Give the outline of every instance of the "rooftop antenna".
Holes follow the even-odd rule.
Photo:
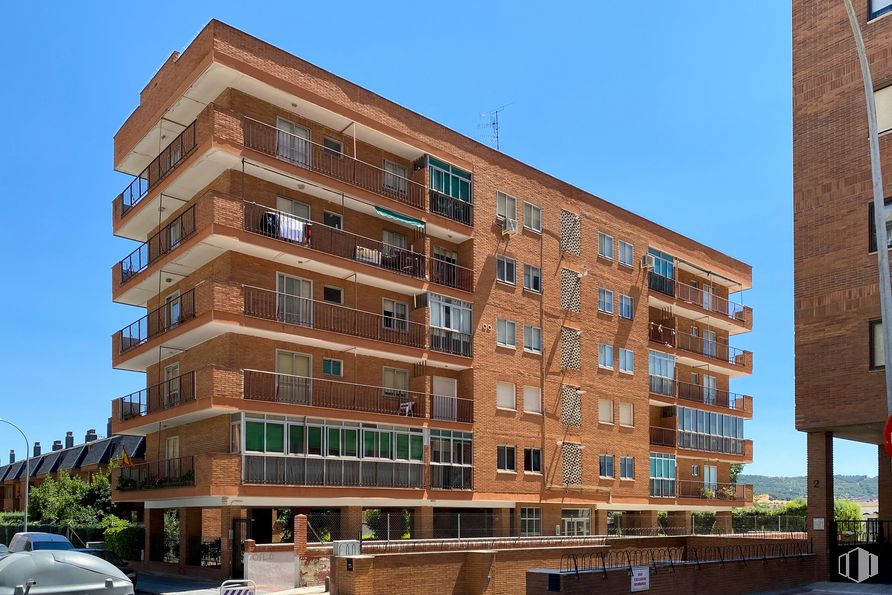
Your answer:
[[[486,120],[478,126],[481,128],[489,129],[489,140],[496,150],[500,152],[500,133],[499,114],[507,107],[512,104],[508,103],[488,112],[483,112],[479,115]]]

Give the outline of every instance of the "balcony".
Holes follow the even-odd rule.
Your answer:
[[[431,419],[471,423],[473,419],[473,400],[440,395],[431,395],[431,409],[427,404],[427,394],[420,392],[323,379],[252,370],[244,370],[244,398],[248,400],[270,402],[416,418],[426,418],[429,410]]]
[[[195,372],[193,371],[119,398],[119,420],[124,421],[175,407],[185,403],[194,401],[196,397]]]
[[[676,430],[671,428],[651,426],[650,431],[649,443],[653,445],[672,447],[676,447]]]
[[[749,484],[716,483],[708,484],[701,481],[677,480],[677,497],[703,500],[711,502],[727,502],[727,505],[739,505],[743,503],[752,503],[753,495],[753,486]]]
[[[122,467],[118,478],[117,489],[121,491],[150,490],[166,488],[195,486],[195,476],[194,457],[185,457],[141,463],[128,467]]]
[[[449,490],[473,490],[473,468],[470,466],[459,465],[437,464],[432,463],[429,467],[430,471],[430,485],[431,489]]]
[[[125,327],[116,333],[116,343],[119,347],[119,353],[124,353],[146,342],[171,330],[196,315],[195,290],[193,289],[167,301],[164,305],[153,310],[145,316]]]
[[[196,146],[196,126],[194,122],[188,126],[138,175],[132,181],[118,196],[115,202],[120,204],[120,217],[126,215],[130,209],[141,201],[149,192],[153,188],[182,162],[192,151]]]
[[[247,484],[341,487],[391,488],[420,489],[424,488],[424,464],[419,462],[396,462],[359,459],[314,458],[299,456],[254,455],[243,455],[242,481]]]
[[[430,328],[430,350],[455,355],[466,357],[472,357],[472,335],[453,330],[440,328]]]
[[[653,271],[648,271],[648,285],[651,291],[672,298],[668,300],[657,297],[657,301],[671,304],[682,310],[682,314],[687,318],[698,319],[704,312],[712,317],[716,326],[733,333],[752,329],[753,319],[753,312],[751,307],[740,304],[695,287],[658,274]]]
[[[688,401],[725,408],[739,412],[752,414],[752,398],[746,395],[679,381],[669,378],[649,375],[650,393],[663,396],[674,397]]]
[[[195,206],[193,205],[147,240],[119,263],[120,275],[120,284],[123,285],[136,275],[147,269],[154,261],[176,249],[196,231]]]
[[[649,325],[649,340],[654,343],[698,355],[693,361],[693,365],[697,365],[702,358],[708,360],[720,370],[731,375],[751,374],[752,370],[752,352],[741,350],[716,340],[690,334],[677,332],[675,328],[651,321]],[[685,356],[678,354],[680,361]]]

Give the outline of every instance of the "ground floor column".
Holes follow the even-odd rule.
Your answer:
[[[608,511],[605,509],[594,509],[593,511],[592,528],[592,533],[596,535],[608,535]]]
[[[229,577],[233,576],[235,567],[241,568],[241,563],[236,564],[234,558],[234,553],[236,545],[241,546],[241,544],[235,544],[235,539],[238,538],[244,539],[244,535],[239,536],[235,534],[233,519],[239,519],[246,518],[247,514],[247,510],[243,508],[233,507],[226,507],[221,509],[219,514],[220,524],[221,546],[221,572],[223,576]]]
[[[716,514],[716,519],[715,532],[718,534],[730,534],[733,532],[732,519],[732,515],[731,511],[718,511]]]
[[[340,539],[359,539],[363,523],[363,509],[359,506],[342,507],[340,514]]]
[[[178,509],[179,527],[179,556],[178,563],[182,571],[188,566],[201,566],[202,508],[193,507]]]
[[[667,514],[667,524],[666,531],[668,535],[689,535],[693,533],[692,520],[692,513],[689,511],[669,511]]]
[[[163,556],[158,557],[163,551],[164,527],[164,515],[165,511],[162,509],[149,509],[147,508],[144,513],[145,539],[144,560],[147,561],[159,562],[163,561]]]
[[[878,448],[878,493],[879,505],[878,518],[885,520],[892,520],[892,461],[881,444]]]
[[[512,531],[513,527],[512,517],[513,509],[498,508],[493,511],[493,516],[492,537],[508,537],[516,534],[516,532]]]
[[[433,506],[423,506],[412,509],[412,521],[411,534],[413,539],[432,539],[434,536]]]
[[[833,435],[829,432],[808,432],[807,437],[807,496],[808,504],[807,527],[809,536],[812,540],[816,556],[816,580],[826,580],[829,576],[829,549],[831,542],[831,532],[834,515],[833,458]]]

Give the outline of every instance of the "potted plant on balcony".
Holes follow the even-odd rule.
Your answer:
[[[699,494],[701,498],[706,499],[713,499],[715,496],[715,492],[711,489],[705,486],[701,486],[699,490]]]
[[[721,499],[732,500],[737,499],[737,491],[735,486],[724,486],[718,490],[718,494]]]

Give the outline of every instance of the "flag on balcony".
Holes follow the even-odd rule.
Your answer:
[[[132,460],[126,451],[126,448],[122,448],[121,462],[121,466],[125,468],[129,468],[133,466]]]

